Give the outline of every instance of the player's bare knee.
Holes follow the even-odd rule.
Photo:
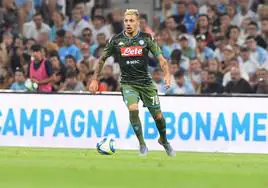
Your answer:
[[[163,116],[161,112],[159,114],[158,112],[155,116],[155,120],[159,120],[163,118]]]
[[[138,104],[132,104],[128,106],[129,111],[134,111],[138,110]]]

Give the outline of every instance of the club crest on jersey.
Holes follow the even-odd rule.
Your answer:
[[[143,54],[143,50],[142,46],[132,46],[128,47],[124,47],[120,48],[122,58],[123,57],[131,57],[142,56]]]
[[[145,43],[144,40],[139,40],[139,44],[142,45],[146,44]]]

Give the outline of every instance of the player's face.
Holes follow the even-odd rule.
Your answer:
[[[130,34],[134,34],[137,30],[139,26],[139,24],[140,24],[138,19],[136,15],[125,15],[124,20],[124,25],[126,33]]]

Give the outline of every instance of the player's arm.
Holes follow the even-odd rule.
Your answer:
[[[158,60],[160,64],[160,66],[164,73],[164,78],[166,86],[168,89],[170,86],[170,76],[169,71],[168,64],[167,60],[163,57],[162,52],[156,41],[151,37],[150,37],[148,41],[148,45],[149,49],[152,53]]]
[[[104,49],[103,55],[100,58],[100,60],[97,65],[94,72],[93,79],[90,85],[89,91],[93,92],[93,93],[97,91],[98,89],[98,83],[101,73],[103,67],[107,58],[113,55],[114,51],[114,46],[112,40],[112,38],[107,44]]]
[[[164,73],[164,79],[166,86],[166,88],[170,88],[170,75],[169,71],[168,64],[167,60],[164,58],[162,54],[157,57],[157,58],[160,63],[160,66]]]

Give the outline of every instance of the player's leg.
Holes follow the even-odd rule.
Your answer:
[[[166,135],[166,124],[165,119],[162,114],[160,107],[160,106],[158,107],[148,107],[148,109],[156,124],[156,126],[158,130],[160,137],[161,143],[168,143],[168,141]]]
[[[170,145],[167,139],[166,134],[166,122],[161,110],[160,105],[160,101],[157,92],[157,90],[152,86],[153,87],[149,87],[142,89],[142,100],[144,104],[148,109],[156,124],[160,137],[158,141],[164,148],[169,156],[175,156],[176,154],[175,152]]]
[[[170,156],[176,156],[176,153],[171,146],[167,139],[166,134],[166,124],[165,119],[161,111],[160,106],[155,108],[154,107],[150,107],[148,108],[151,114],[155,121],[157,128],[159,132],[160,136],[159,141],[158,139],[159,144],[163,146],[165,150],[169,157]]]
[[[141,155],[146,155],[148,151],[144,140],[141,122],[139,117],[139,113],[138,104],[140,98],[139,97],[139,93],[132,87],[128,85],[123,85],[121,86],[121,90],[123,97],[123,99],[128,108],[129,112],[129,116],[130,122],[132,126],[136,136],[139,142],[140,146],[140,151]]]

